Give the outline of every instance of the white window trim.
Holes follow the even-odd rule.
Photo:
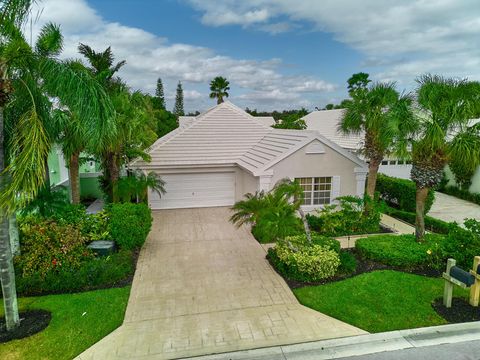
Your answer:
[[[303,176],[295,177],[294,180],[297,180],[301,178],[310,178],[312,182],[311,183],[312,188],[311,193],[311,204],[302,204],[301,206],[302,210],[309,211],[319,208],[323,207],[325,205],[335,204],[335,198],[338,197],[336,187],[340,187],[335,183],[338,183],[338,179],[336,179],[340,177],[321,175],[323,176],[312,176],[314,177],[307,176]],[[314,179],[322,177],[327,178],[331,178],[330,186],[330,190],[329,203],[325,204],[313,204],[314,196]],[[317,190],[320,191],[327,191],[325,190]]]

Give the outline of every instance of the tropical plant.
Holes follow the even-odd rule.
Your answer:
[[[213,99],[217,98],[217,104],[219,104],[223,103],[224,99],[224,97],[228,97],[229,95],[228,91],[230,90],[229,84],[230,84],[228,80],[225,78],[220,76],[216,76],[210,83],[210,90],[211,92],[209,96]]]
[[[132,173],[128,176],[120,179],[118,185],[118,194],[120,202],[133,202],[138,203],[143,202],[147,202],[147,190],[150,189],[155,192],[160,196],[166,193],[165,187],[165,183],[155,172],[151,172],[147,175],[138,171]]]
[[[81,114],[83,121],[92,125],[89,138],[92,142],[99,141],[104,134],[112,129],[110,120],[113,112],[111,105],[102,88],[90,75],[71,66],[72,61],[61,61],[56,58],[62,48],[62,37],[57,25],[48,24],[43,27],[33,49],[24,37],[21,28],[28,15],[33,1],[23,0],[2,0],[0,4],[0,182],[1,186],[0,199],[0,277],[5,308],[6,326],[9,331],[19,324],[12,257],[9,238],[9,224],[7,216],[36,196],[39,189],[48,181],[46,161],[52,142],[51,133],[51,98],[57,99],[61,105]],[[99,120],[103,125],[100,132],[92,132]]]
[[[465,168],[475,170],[480,164],[480,127],[470,124],[470,119],[479,116],[480,83],[441,77],[441,76],[427,74],[422,76],[417,80],[418,86],[416,93],[416,100],[418,105],[417,128],[415,135],[411,140],[412,148],[412,164],[411,177],[416,185],[416,241],[423,241],[425,234],[425,203],[430,188],[437,186],[442,180],[444,167],[453,159],[462,163]]]
[[[282,129],[289,129],[302,130],[308,128],[305,122],[302,118],[308,114],[308,112],[304,107],[296,112],[287,114],[283,116],[281,120],[277,121],[272,127]]]
[[[184,111],[184,97],[182,84],[179,80],[176,91],[175,105],[174,106],[173,112],[177,117],[182,116],[184,116],[185,112]]]
[[[155,107],[160,110],[165,110],[166,108],[164,93],[163,84],[161,78],[158,78],[156,88],[155,95],[154,100],[155,98]]]
[[[362,75],[357,83],[351,81],[357,73],[349,81],[349,89],[353,100],[347,104],[338,129],[344,134],[364,134],[363,152],[368,162],[369,169],[366,192],[369,197],[373,199],[374,195],[379,165],[386,155],[393,153],[400,157],[406,157],[408,153],[405,139],[407,135],[413,132],[415,123],[411,109],[411,98],[407,95],[400,95],[395,88],[395,83],[376,83],[367,88],[368,81]]]

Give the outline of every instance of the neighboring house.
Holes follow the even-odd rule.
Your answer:
[[[297,179],[304,190],[304,210],[309,211],[335,201],[337,197],[347,195],[363,196],[367,169],[365,162],[322,135],[315,131],[274,129],[265,124],[265,118],[257,119],[231,103],[225,102],[195,117],[179,117],[179,127],[156,141],[148,151],[152,161],[135,160],[129,166],[147,173],[153,171],[159,174],[166,183],[166,193],[161,197],[155,192],[149,192],[149,204],[152,209],[163,209],[220,206],[229,206],[242,199],[246,193],[253,193],[260,190],[269,191],[281,178]]]
[[[98,198],[102,198],[103,194],[99,185],[98,178],[102,173],[98,164],[94,160],[90,160],[80,166],[80,192],[82,197]],[[48,157],[48,161],[50,177],[50,185],[56,187],[63,187],[69,189],[69,175],[64,156],[60,147],[55,145],[50,152]]]

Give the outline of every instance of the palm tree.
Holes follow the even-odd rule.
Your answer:
[[[118,191],[120,202],[134,202],[138,203],[147,201],[147,190],[150,189],[155,192],[160,196],[166,193],[165,186],[165,182],[161,179],[159,175],[154,172],[151,172],[147,175],[140,172],[134,172],[128,176],[120,179],[118,186]]]
[[[425,202],[429,189],[439,184],[442,178],[445,166],[451,161],[458,161],[468,170],[475,170],[480,164],[480,127],[470,124],[470,119],[479,116],[480,83],[441,77],[441,76],[427,74],[420,77],[417,81],[419,85],[416,92],[416,99],[418,106],[417,129],[412,140],[412,163],[411,178],[416,184],[416,235],[417,241],[423,241],[425,233],[424,217],[425,213]]]
[[[229,95],[228,91],[230,90],[229,83],[226,78],[220,76],[216,76],[210,83],[210,98],[215,99],[216,97],[217,101],[217,104],[221,104],[224,100],[223,99],[224,97],[228,97]]]
[[[102,120],[101,132],[88,134],[92,142],[98,141],[105,133],[111,131],[112,106],[103,89],[88,73],[75,71],[67,62],[56,59],[62,48],[62,37],[58,27],[52,24],[47,24],[42,28],[34,49],[26,41],[20,29],[28,14],[33,1],[23,0],[2,0],[0,4],[0,187],[0,278],[4,303],[7,331],[19,325],[12,254],[9,238],[9,224],[7,216],[36,196],[39,190],[45,183],[46,159],[52,143],[50,128],[51,124],[51,98],[59,99],[62,105],[81,114],[83,121],[92,125]]]
[[[411,109],[411,98],[407,95],[400,95],[395,88],[395,83],[388,82],[386,83],[376,83],[369,87],[364,89],[360,87],[350,91],[353,97],[352,101],[347,103],[339,127],[339,131],[344,134],[364,134],[363,152],[368,162],[369,169],[367,183],[366,194],[373,199],[375,191],[377,177],[379,166],[386,155],[393,153],[399,156],[407,156],[405,137],[412,132],[415,123]]]

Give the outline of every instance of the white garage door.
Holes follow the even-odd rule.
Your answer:
[[[164,209],[185,208],[202,207],[229,206],[234,204],[235,196],[235,173],[230,172],[226,173],[200,173],[178,174],[161,175],[161,177],[166,183],[166,191],[168,192],[160,197],[156,192],[149,192],[149,204],[152,209]]]

